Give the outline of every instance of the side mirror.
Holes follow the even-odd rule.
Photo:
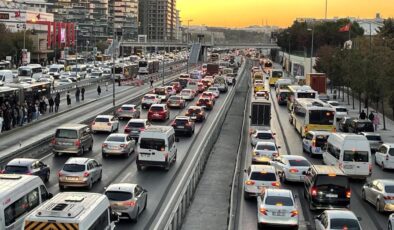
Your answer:
[[[247,171],[248,170],[244,169],[244,172],[247,173]]]
[[[102,167],[102,164],[98,164],[98,167]]]
[[[250,120],[251,119],[251,115],[249,115]]]
[[[358,221],[362,221],[362,217],[357,217]]]

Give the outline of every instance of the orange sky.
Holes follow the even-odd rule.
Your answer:
[[[180,11],[182,21],[184,25],[187,25],[187,20],[192,19],[191,25],[223,26],[228,27],[243,27],[251,25],[261,25],[263,20],[266,24],[266,20],[269,25],[277,25],[281,27],[286,27],[292,24],[295,19],[301,17],[324,18],[325,10],[325,0],[177,0],[177,7]],[[394,0],[328,0],[328,18],[337,17],[346,17],[373,18],[378,11],[383,18],[394,17]]]

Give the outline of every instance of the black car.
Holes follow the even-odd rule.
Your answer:
[[[175,131],[175,134],[178,135],[183,134],[187,134],[188,136],[192,136],[195,130],[195,124],[194,122],[190,117],[186,116],[177,116],[173,122],[172,125]]]
[[[40,161],[36,159],[26,158],[16,158],[7,163],[4,170],[1,172],[4,174],[17,174],[34,175],[38,176],[45,182],[49,181],[50,173],[50,169],[47,165]]]
[[[350,125],[348,129],[349,132],[352,133],[368,132],[372,132],[376,131],[374,129],[373,123],[369,120],[353,119],[355,120],[352,120]]]
[[[351,124],[352,121],[356,119],[357,118],[346,116],[342,118],[338,123],[339,127],[339,131],[345,132],[349,132],[349,128]]]
[[[304,185],[304,195],[307,200],[310,210],[323,209],[349,208],[350,203],[351,193],[348,177],[337,167],[333,166],[321,165],[312,165],[305,174]]]

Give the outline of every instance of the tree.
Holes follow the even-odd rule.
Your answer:
[[[381,37],[394,38],[394,20],[393,18],[389,18],[385,20],[384,19],[383,26],[379,27],[379,29],[378,33]]]
[[[0,34],[3,36],[0,36],[0,60],[5,59],[6,56],[16,56],[16,60],[20,60],[20,54],[24,46],[24,33],[23,31],[19,32],[14,32],[14,33],[7,29],[5,25],[4,24],[0,24]],[[31,31],[26,31],[25,38],[25,47],[28,51],[32,51],[33,49],[33,42],[31,38],[30,39]]]

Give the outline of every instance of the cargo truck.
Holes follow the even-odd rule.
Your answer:
[[[320,94],[326,94],[327,85],[327,81],[326,74],[324,73],[308,73],[306,79],[306,85],[309,85],[312,89],[316,91]]]
[[[261,98],[255,99],[257,98],[252,97],[251,103],[250,118],[250,127],[255,130],[270,129],[271,111],[271,104],[270,100],[268,100]]]
[[[208,63],[210,64],[207,64],[207,68],[206,75],[210,76],[214,76],[214,75],[219,73],[219,64],[212,63]]]

